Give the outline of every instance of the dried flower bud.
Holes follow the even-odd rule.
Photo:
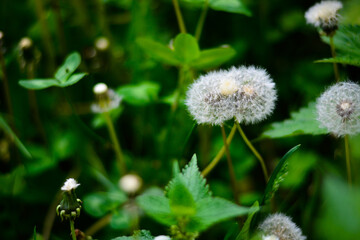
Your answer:
[[[138,175],[132,174],[126,174],[128,175],[124,175],[119,181],[119,187],[125,192],[131,194],[135,193],[141,188],[142,184],[142,180]]]
[[[339,17],[338,12],[343,6],[341,2],[337,1],[323,1],[321,2],[316,4],[309,9],[305,14],[305,16],[307,23],[314,25],[315,27],[319,27],[324,31],[326,35],[331,36],[334,34],[338,27],[338,19]]]
[[[360,87],[358,84],[351,82],[342,82],[334,85],[327,90],[318,98],[317,103],[317,118],[321,125],[325,127],[332,133],[336,136],[339,137],[349,134],[350,135],[354,135],[360,133]]]
[[[281,213],[270,214],[260,225],[259,228],[265,235],[266,233],[267,238],[262,237],[264,238],[262,239],[271,240],[269,239],[274,240],[276,239],[281,240],[304,240],[307,238],[306,237],[302,235],[302,232],[300,228],[298,228],[294,222],[292,222],[291,218]]]
[[[82,201],[78,199],[76,195],[75,190],[80,184],[77,183],[75,179],[69,177],[61,188],[62,191],[63,189],[63,198],[59,205],[57,206],[56,211],[58,216],[60,216],[61,220],[70,220],[70,219],[74,220],[81,215],[80,214],[80,213]]]
[[[108,112],[116,108],[120,105],[122,98],[116,92],[111,89],[109,89],[105,83],[99,83],[94,86],[93,91],[95,95],[97,100],[96,103],[92,104],[91,108],[93,112],[98,113]]]

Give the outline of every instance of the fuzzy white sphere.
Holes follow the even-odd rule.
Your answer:
[[[94,95],[95,94],[103,94],[107,92],[108,90],[108,86],[104,83],[97,83],[93,88]]]
[[[273,235],[268,235],[270,236],[264,236],[263,235],[262,240],[280,240],[277,236]]]
[[[66,180],[64,184],[61,188],[61,190],[66,191],[70,191],[77,188],[80,184],[78,184],[76,180],[72,178],[70,178]]]
[[[158,235],[160,236],[157,236],[153,239],[156,240],[170,240],[172,239],[168,236],[162,235]]]
[[[105,51],[106,50],[109,48],[110,44],[109,40],[105,37],[100,37],[96,39],[95,44],[96,48],[101,51]]]
[[[309,9],[305,14],[305,16],[307,23],[314,25],[316,27],[327,28],[331,28],[335,26],[337,26],[338,20],[338,12],[343,6],[341,2],[337,1],[323,1],[321,2],[316,4]]]
[[[354,135],[360,133],[360,85],[352,82],[342,82],[334,85],[327,90],[318,98],[316,108],[317,106],[317,118],[321,125],[321,126],[325,127],[332,133],[336,136],[339,137],[349,134],[350,135]]]
[[[215,125],[221,125],[226,121],[235,117],[238,122],[247,124],[258,122],[266,118],[274,109],[276,97],[276,92],[274,83],[265,70],[251,66],[247,67],[242,66],[237,68],[234,67],[228,70],[214,71],[202,76],[191,85],[187,93],[186,104],[190,113],[199,124],[205,123]]]
[[[127,174],[122,177],[119,182],[119,186],[124,192],[129,193],[131,194],[136,192],[141,188],[142,184],[142,180],[138,175],[132,174]]]
[[[304,240],[307,238],[306,237],[302,235],[302,232],[300,228],[298,228],[296,224],[292,222],[291,218],[281,213],[277,213],[269,215],[261,224],[260,223],[259,229],[266,234],[277,237],[278,239],[279,240]]]

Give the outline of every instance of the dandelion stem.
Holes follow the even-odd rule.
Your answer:
[[[72,238],[73,240],[77,240],[75,232],[74,224],[74,220],[72,219],[70,219],[70,225]]]
[[[228,166],[231,182],[233,193],[235,201],[237,204],[239,203],[238,198],[238,194],[236,181],[236,177],[230,153],[228,144],[227,143],[226,133],[223,125],[221,125],[221,129],[223,141],[224,143],[225,151],[227,159]]]
[[[336,82],[339,82],[340,78],[338,67],[337,63],[335,62],[333,62],[334,73]],[[329,38],[330,42],[331,52],[333,58],[337,57],[336,56],[335,48],[334,43],[333,36],[330,36]]]
[[[203,8],[198,22],[197,25],[195,33],[195,37],[199,42],[203,28],[207,13],[208,9],[208,4],[209,0],[205,0]]]
[[[247,145],[259,161],[261,165],[265,179],[266,183],[267,182],[269,178],[266,166],[264,161],[260,154],[258,152],[248,139],[246,136],[239,123],[235,120],[235,123],[240,134]]]
[[[347,135],[346,134],[344,138],[345,148],[346,163],[347,169],[347,177],[349,186],[353,185],[352,184],[351,170],[350,157],[349,140],[349,136]]]
[[[225,152],[225,146],[223,146],[212,161],[210,163],[202,172],[202,174],[204,177],[208,175],[215,167],[221,159],[223,156]],[[228,137],[226,141],[227,145],[229,146],[235,134],[236,130],[236,125],[234,124]]]
[[[2,73],[2,77],[4,88],[3,88],[4,90],[6,102],[9,114],[11,117],[12,119],[13,117],[13,111],[11,99],[7,74],[5,62],[5,59],[2,52],[2,50],[0,47],[0,62]],[[14,128],[14,124],[10,124],[13,126]]]
[[[104,112],[103,115],[106,121],[108,129],[113,145],[117,159],[118,166],[120,173],[120,174],[124,174],[126,171],[126,166],[122,151],[120,145],[118,138],[116,134],[114,126],[112,121],[108,112]]]
[[[187,32],[186,29],[179,5],[178,0],[172,0],[176,15],[178,23],[181,33],[185,33]]]

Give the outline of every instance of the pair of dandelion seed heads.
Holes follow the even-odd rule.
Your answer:
[[[248,67],[242,66],[237,68],[233,67],[228,70],[224,70],[214,71],[202,76],[191,85],[187,93],[186,104],[190,113],[199,124],[221,125],[228,120],[234,118],[240,123],[256,123],[266,118],[273,112],[277,96],[276,94],[275,85],[266,70],[252,66]]]

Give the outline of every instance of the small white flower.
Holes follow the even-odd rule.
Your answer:
[[[124,175],[119,181],[119,187],[125,192],[131,194],[136,192],[141,188],[142,184],[142,180],[138,175],[132,174],[126,174],[128,175]]]
[[[262,236],[262,240],[280,240],[277,236],[273,235],[268,235],[270,236]]]
[[[314,25],[316,27],[321,27],[326,33],[327,31],[328,30],[333,30],[337,28],[338,22],[338,16],[339,18],[338,12],[343,6],[341,2],[337,1],[323,1],[321,2],[316,4],[309,9],[305,14],[305,16],[307,23]]]
[[[114,109],[119,107],[120,103],[121,103],[122,97],[117,94],[114,90],[108,88],[106,84],[104,83],[98,83],[93,87],[93,91],[96,96],[97,100],[97,102],[91,105],[91,111],[95,113],[99,113],[108,112]]]
[[[158,235],[160,236],[157,236],[153,239],[156,240],[170,240],[172,239],[168,236],[162,235]]]
[[[74,178],[70,178],[66,180],[64,184],[61,188],[61,190],[66,191],[70,191],[77,188],[80,184],[78,184],[76,180]]]
[[[269,215],[261,224],[260,223],[259,229],[264,233],[270,237],[272,237],[273,238],[268,238],[265,240],[271,240],[275,239],[282,240],[306,240],[306,237],[302,235],[302,233],[301,229],[297,227],[295,223],[292,222],[291,218],[281,213],[277,213]]]
[[[325,127],[332,133],[336,136],[339,137],[349,134],[352,135],[360,133],[360,87],[358,84],[351,82],[342,82],[336,84],[331,87],[320,96],[317,101],[317,118],[321,125],[321,126]]]

